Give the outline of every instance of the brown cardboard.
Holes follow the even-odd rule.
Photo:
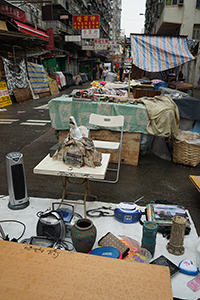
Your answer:
[[[136,262],[128,262],[121,260],[62,250],[41,247],[4,241],[0,241],[0,253],[1,257],[0,264],[0,287],[1,299],[8,300],[12,299],[17,300],[31,299],[66,300],[78,299],[83,300],[115,300],[138,299],[147,300],[151,299],[158,300],[173,300],[171,285],[169,267],[145,264]]]
[[[30,88],[18,88],[20,89],[13,90],[13,93],[17,102],[20,103],[18,102],[23,102],[29,100],[33,98],[31,92]]]
[[[52,95],[59,92],[58,85],[56,81],[51,81],[53,82],[49,82],[49,86],[51,94]]]

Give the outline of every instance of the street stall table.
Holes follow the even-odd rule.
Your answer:
[[[127,262],[120,259],[108,258],[56,249],[47,248],[24,244],[1,241],[0,253],[3,258],[0,263],[1,271],[1,283],[0,281],[1,294],[4,299],[27,299],[27,292],[35,296],[31,298],[37,299],[44,295],[43,298],[54,299],[56,294],[61,299],[66,297],[66,292],[69,299],[74,298],[69,296],[73,291],[75,294],[75,299],[81,295],[81,299],[143,299],[172,300],[172,296],[181,299],[186,299],[195,300],[200,298],[200,291],[194,292],[187,286],[187,282],[194,278],[194,276],[190,276],[179,272],[170,278],[168,268],[149,264],[131,261]],[[1,220],[5,220],[5,216],[9,216],[10,219],[17,220],[24,223],[26,227],[25,233],[20,241],[35,236],[35,232],[38,219],[37,213],[48,209],[56,199],[30,197],[30,204],[25,210],[10,210],[8,206],[9,196],[0,196],[0,203],[1,206],[0,215]],[[117,221],[113,215],[109,217],[90,217],[97,229],[97,234],[95,243],[93,248],[98,247],[98,242],[101,237],[110,232],[117,237],[123,236],[127,236],[141,243],[142,235],[142,227],[139,222],[128,224]],[[191,230],[189,234],[184,236],[184,246],[185,250],[184,254],[178,256],[171,254],[167,251],[166,246],[169,240],[158,233],[156,237],[156,245],[153,260],[162,255],[166,257],[176,265],[184,259],[190,259],[196,267],[197,263],[197,252],[198,238],[193,221],[189,215],[191,223]],[[5,234],[8,234],[10,238],[17,237],[21,234],[21,227],[13,223],[2,223]],[[87,202],[87,210],[97,209],[103,206],[115,208],[117,204],[95,201]],[[74,201],[74,211],[82,216],[82,207]],[[100,294],[93,294],[94,285]],[[145,207],[137,206],[143,212]],[[12,283],[17,280],[16,285]],[[70,241],[70,237],[65,239]]]
[[[89,179],[104,179],[107,169],[109,161],[110,154],[102,154],[102,161],[100,166],[94,168],[86,166],[86,165],[80,168],[76,167],[75,166],[71,167],[67,165],[62,161],[54,160],[48,155],[34,168],[33,172],[36,174],[49,175],[56,176],[60,176],[63,189],[62,198],[62,202],[66,202],[71,203],[64,198],[69,194],[78,194],[72,192],[66,191],[66,186],[68,182],[72,184],[79,184],[76,182],[70,181],[70,178],[79,178],[83,179],[80,184],[85,184],[85,193],[80,195],[84,195],[84,200],[82,204],[84,205],[84,214],[86,218],[86,205],[87,195],[88,195],[94,198],[98,197],[91,195],[90,188]]]
[[[127,103],[99,102],[73,101],[73,98],[64,95],[49,101],[49,113],[50,115],[52,128],[59,131],[59,143],[66,136],[70,127],[69,120],[69,116],[74,116],[78,126],[84,126],[88,127],[89,123],[89,117],[91,113],[114,116],[123,115],[125,120],[124,125],[124,131],[122,147],[122,164],[138,165],[141,133],[148,134],[146,127],[149,121],[146,109],[144,105],[136,105]],[[107,137],[109,141],[116,140],[120,134],[117,130],[117,128],[112,129],[114,131],[99,129],[101,128],[93,128],[98,130],[92,130],[91,139],[103,139]],[[115,162],[115,157],[111,156],[110,162]]]

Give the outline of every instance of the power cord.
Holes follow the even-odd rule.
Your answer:
[[[68,241],[65,241],[59,238],[58,239],[54,239],[56,238],[52,236],[47,232],[44,233],[44,234],[53,241],[54,241],[54,244],[52,248],[58,249],[62,249],[70,251],[72,251],[74,248],[72,243]],[[69,246],[71,246],[71,250],[70,248]]]
[[[23,226],[23,230],[21,235],[17,238],[12,238],[11,241],[16,242],[17,242],[22,238],[24,234],[26,229],[26,225],[20,221],[16,220],[4,220],[0,221],[0,223],[7,223],[5,222],[10,223],[17,223],[22,225]],[[8,235],[5,235],[5,234],[1,225],[0,226],[0,231],[2,239],[5,240],[9,241],[10,240]]]

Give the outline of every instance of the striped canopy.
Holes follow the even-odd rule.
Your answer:
[[[189,61],[194,59],[193,55],[190,52],[188,48],[186,38],[184,37],[160,36],[136,34],[131,34],[130,37],[131,51],[131,55],[133,60],[133,64],[139,68],[146,71],[151,72],[159,72],[173,68],[183,64]]]

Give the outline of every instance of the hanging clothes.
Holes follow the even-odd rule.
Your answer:
[[[25,61],[23,60],[18,64],[14,64],[9,60],[5,58],[2,57],[4,67],[5,75],[7,83],[8,90],[10,95],[13,95],[13,90],[21,88],[26,88],[29,86],[28,81],[28,77],[27,75]]]

